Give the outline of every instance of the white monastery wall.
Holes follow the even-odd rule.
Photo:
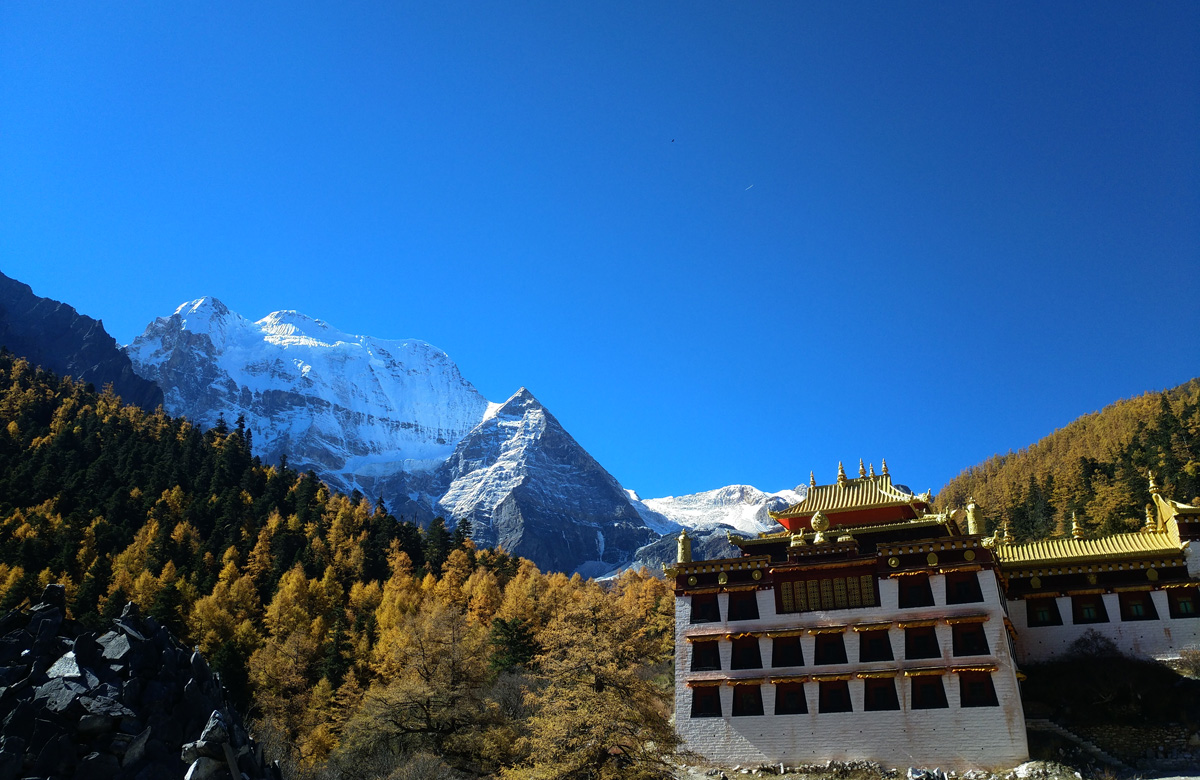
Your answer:
[[[792,764],[830,760],[874,760],[890,766],[938,766],[945,769],[1006,768],[1024,761],[1028,755],[1023,711],[1004,617],[1006,605],[993,572],[979,571],[984,603],[946,605],[944,575],[931,575],[935,606],[899,609],[897,579],[877,580],[881,607],[776,614],[773,590],[757,591],[759,620],[728,621],[728,595],[719,594],[722,622],[690,623],[690,595],[676,599],[676,726],[686,748],[722,763],[759,764]],[[808,714],[774,715],[776,688],[770,677],[850,674],[851,712],[819,712],[819,682],[804,683]],[[772,640],[764,635],[768,631],[822,628],[844,626],[847,663],[815,665],[815,635],[802,634],[803,667],[771,667]],[[959,676],[948,668],[972,665],[997,667],[991,676],[999,706],[965,707],[960,706]],[[904,669],[946,667],[941,677],[949,707],[939,709],[911,709],[911,681]],[[890,670],[899,672],[894,679],[901,709],[888,711],[864,711],[864,681],[853,677],[854,672]],[[953,656],[951,627],[943,619],[987,614],[983,629],[989,649],[988,655]],[[935,629],[942,657],[914,660],[905,660],[905,632],[899,622],[938,619]],[[859,659],[859,641],[852,625],[887,623],[895,661],[862,663]],[[764,631],[759,640],[763,669],[730,670],[732,644],[724,635]],[[686,637],[719,635],[721,671],[690,672],[692,647]],[[734,691],[730,682],[740,679],[760,682],[764,716],[732,716]],[[719,683],[722,716],[691,718],[692,690],[687,683]]]
[[[1103,594],[1103,599],[1109,622],[1073,624],[1072,599],[1067,595],[1056,599],[1063,625],[1029,627],[1028,622],[1027,601],[1011,600],[1008,605],[1010,617],[1018,633],[1017,650],[1019,663],[1036,663],[1049,661],[1066,654],[1072,643],[1090,631],[1112,640],[1123,653],[1136,657],[1162,659],[1177,658],[1183,648],[1200,648],[1200,617],[1177,619],[1170,618],[1166,591],[1156,590],[1150,592],[1158,619],[1122,621],[1118,593]]]

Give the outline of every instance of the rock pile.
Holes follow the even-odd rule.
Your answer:
[[[260,749],[248,735],[236,712],[229,705],[219,679],[199,653],[188,650],[152,618],[141,619],[134,605],[129,603],[111,631],[99,636],[65,617],[65,593],[61,585],[50,585],[29,613],[15,610],[0,618],[0,780],[35,777],[87,780],[183,778],[190,780],[282,780],[277,766],[266,766]]]

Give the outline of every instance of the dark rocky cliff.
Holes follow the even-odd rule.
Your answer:
[[[163,403],[163,393],[157,385],[136,375],[129,357],[120,350],[114,338],[106,332],[101,322],[78,312],[69,305],[35,295],[29,286],[0,273],[0,344],[11,352],[60,375],[91,383],[98,389],[109,383],[123,400],[151,411]]]
[[[185,777],[189,780],[280,780],[279,766],[265,762],[261,747],[250,738],[237,712],[228,703],[221,683],[200,654],[186,648],[151,618],[141,619],[131,603],[106,634],[83,631],[80,625],[65,617],[65,591],[63,585],[49,585],[39,603],[28,612],[14,610],[0,619],[0,780],[33,777],[73,777],[79,780],[165,780]]]

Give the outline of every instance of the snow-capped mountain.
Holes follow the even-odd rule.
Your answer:
[[[488,402],[461,374],[446,353],[419,340],[385,340],[342,333],[321,321],[293,311],[274,312],[255,322],[245,319],[214,298],[203,298],[181,305],[171,316],[157,319],[126,349],[138,374],[159,384],[165,392],[165,407],[171,414],[183,415],[207,427],[222,417],[230,424],[242,415],[253,434],[256,452],[271,461],[285,453],[294,467],[314,470],[337,485],[353,487],[358,476],[421,472],[439,467],[490,408]]]
[[[676,497],[640,499],[635,492],[629,491],[630,498],[648,526],[662,534],[676,533],[683,527],[705,531],[722,525],[744,535],[754,535],[779,529],[778,523],[769,517],[769,511],[778,511],[803,500],[807,492],[807,485],[768,494],[749,485],[731,485],[714,490]]]
[[[286,455],[292,467],[312,470],[335,486],[383,497],[393,513],[422,523],[441,513],[453,522],[470,518],[475,539],[529,558],[545,569],[601,574],[631,560],[636,550],[656,538],[619,485],[524,387],[502,404],[490,404],[461,374],[446,353],[422,341],[378,339],[342,333],[323,322],[292,311],[275,312],[253,323],[209,297],[183,304],[169,317],[157,319],[126,349],[138,373],[163,387],[166,410],[211,427],[222,417],[230,424],[243,416],[257,453],[269,461]]]
[[[749,536],[780,530],[779,524],[768,515],[769,511],[779,511],[803,500],[807,493],[807,484],[770,494],[747,485],[732,485],[713,490],[676,497],[641,499],[632,491],[627,491],[633,505],[641,515],[647,526],[664,536],[636,551],[637,564],[653,569],[676,560],[675,538],[681,528],[687,528],[692,539],[693,555],[698,560],[735,556],[740,552],[726,540],[729,533]]]

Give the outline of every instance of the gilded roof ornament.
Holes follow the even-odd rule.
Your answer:
[[[859,478],[864,478],[866,475],[866,471],[864,465],[863,459],[860,458],[859,467]]]
[[[810,524],[815,533],[813,540],[813,544],[819,544],[825,542],[824,532],[829,529],[830,524],[828,519],[823,512],[818,510],[811,519]]]
[[[1150,504],[1146,504],[1144,509],[1145,515],[1145,520],[1143,530],[1146,531],[1152,532],[1157,530],[1157,518],[1152,506]]]
[[[1074,539],[1083,539],[1085,535],[1084,530],[1077,518],[1076,512],[1072,512],[1071,534]]]
[[[1151,494],[1156,494],[1160,492],[1160,488],[1155,479],[1154,471],[1148,469],[1147,473],[1149,480],[1149,490]]]
[[[692,563],[692,551],[691,538],[688,536],[686,528],[682,529],[678,538],[677,555],[677,563]]]
[[[810,471],[810,484],[809,482],[810,487],[816,487],[815,472]]]
[[[974,501],[973,497],[968,497],[968,502],[966,507],[967,519],[967,533],[973,535],[982,533],[978,520],[977,510],[978,508]]]
[[[876,475],[874,469],[873,463],[872,462],[869,466],[869,470],[868,475],[873,479]]]
[[[881,459],[881,475],[888,475],[889,473],[888,467],[886,461],[886,458]]]
[[[843,464],[840,460],[838,466],[838,471],[837,484],[842,485],[846,483],[847,479]]]

